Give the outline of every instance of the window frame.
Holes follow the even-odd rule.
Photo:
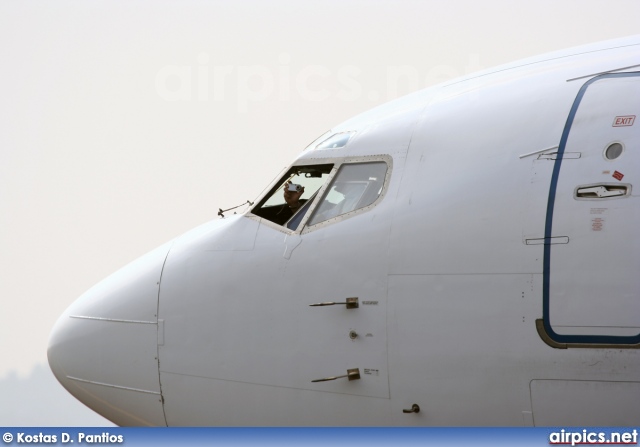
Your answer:
[[[298,159],[290,166],[282,171],[256,202],[254,206],[245,215],[285,234],[305,234],[348,219],[359,214],[367,212],[380,203],[388,192],[390,178],[393,170],[393,159],[390,155],[383,154],[367,156],[312,159]],[[359,164],[385,161],[387,168],[381,192],[374,202],[368,205],[331,218],[307,227],[307,223],[313,214],[316,208],[324,199],[326,192],[331,186],[341,166],[345,164]],[[288,229],[289,220],[281,225],[253,213],[253,210],[261,206],[275,192],[289,172],[294,168],[317,165],[333,165],[325,182],[310,200],[313,200],[301,221],[295,229]],[[296,218],[296,213],[290,219]]]
[[[321,228],[324,223],[331,224],[349,218],[361,212],[366,212],[378,203],[386,191],[386,188],[390,173],[391,166],[389,160],[371,159],[365,161],[357,160],[350,160],[337,165],[336,173],[332,176],[323,193],[317,201],[314,212],[309,211],[309,216],[304,225],[309,229]],[[375,164],[384,163],[386,168],[384,177],[382,181],[382,188],[375,200],[368,205],[353,209],[349,211],[321,221],[311,225],[309,223],[315,215],[315,209],[322,204],[333,186],[338,179],[343,167],[354,165],[358,165]]]

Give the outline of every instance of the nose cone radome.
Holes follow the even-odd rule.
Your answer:
[[[93,410],[117,424],[127,426],[166,425],[162,404],[157,356],[158,348],[158,296],[162,268],[171,244],[165,244],[128,265],[93,287],[72,304],[56,322],[49,340],[48,358],[51,369],[60,383],[74,396]]]

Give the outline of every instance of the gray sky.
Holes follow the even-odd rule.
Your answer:
[[[216,217],[217,208],[229,208],[254,197],[313,139],[341,121],[393,98],[458,75],[550,51],[639,33],[640,2],[591,0],[521,2],[494,0],[413,1],[409,0],[135,1],[36,1],[0,1],[0,306],[0,380],[29,379],[36,364],[45,364],[48,334],[58,315],[85,290],[130,261],[195,226]]]

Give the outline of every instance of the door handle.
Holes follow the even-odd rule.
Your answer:
[[[622,184],[603,184],[601,185],[590,185],[576,188],[575,194],[575,198],[589,198],[594,199],[625,196],[629,194],[630,185]]]

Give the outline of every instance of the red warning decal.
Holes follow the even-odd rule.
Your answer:
[[[591,219],[592,225],[592,231],[602,231],[604,222],[604,219],[602,218],[593,218],[595,219]]]
[[[613,173],[612,177],[613,177],[620,181],[623,179],[624,175],[618,171],[617,170]]]
[[[632,126],[634,123],[635,119],[635,115],[629,115],[627,116],[616,116],[613,122],[612,127],[617,127]]]

